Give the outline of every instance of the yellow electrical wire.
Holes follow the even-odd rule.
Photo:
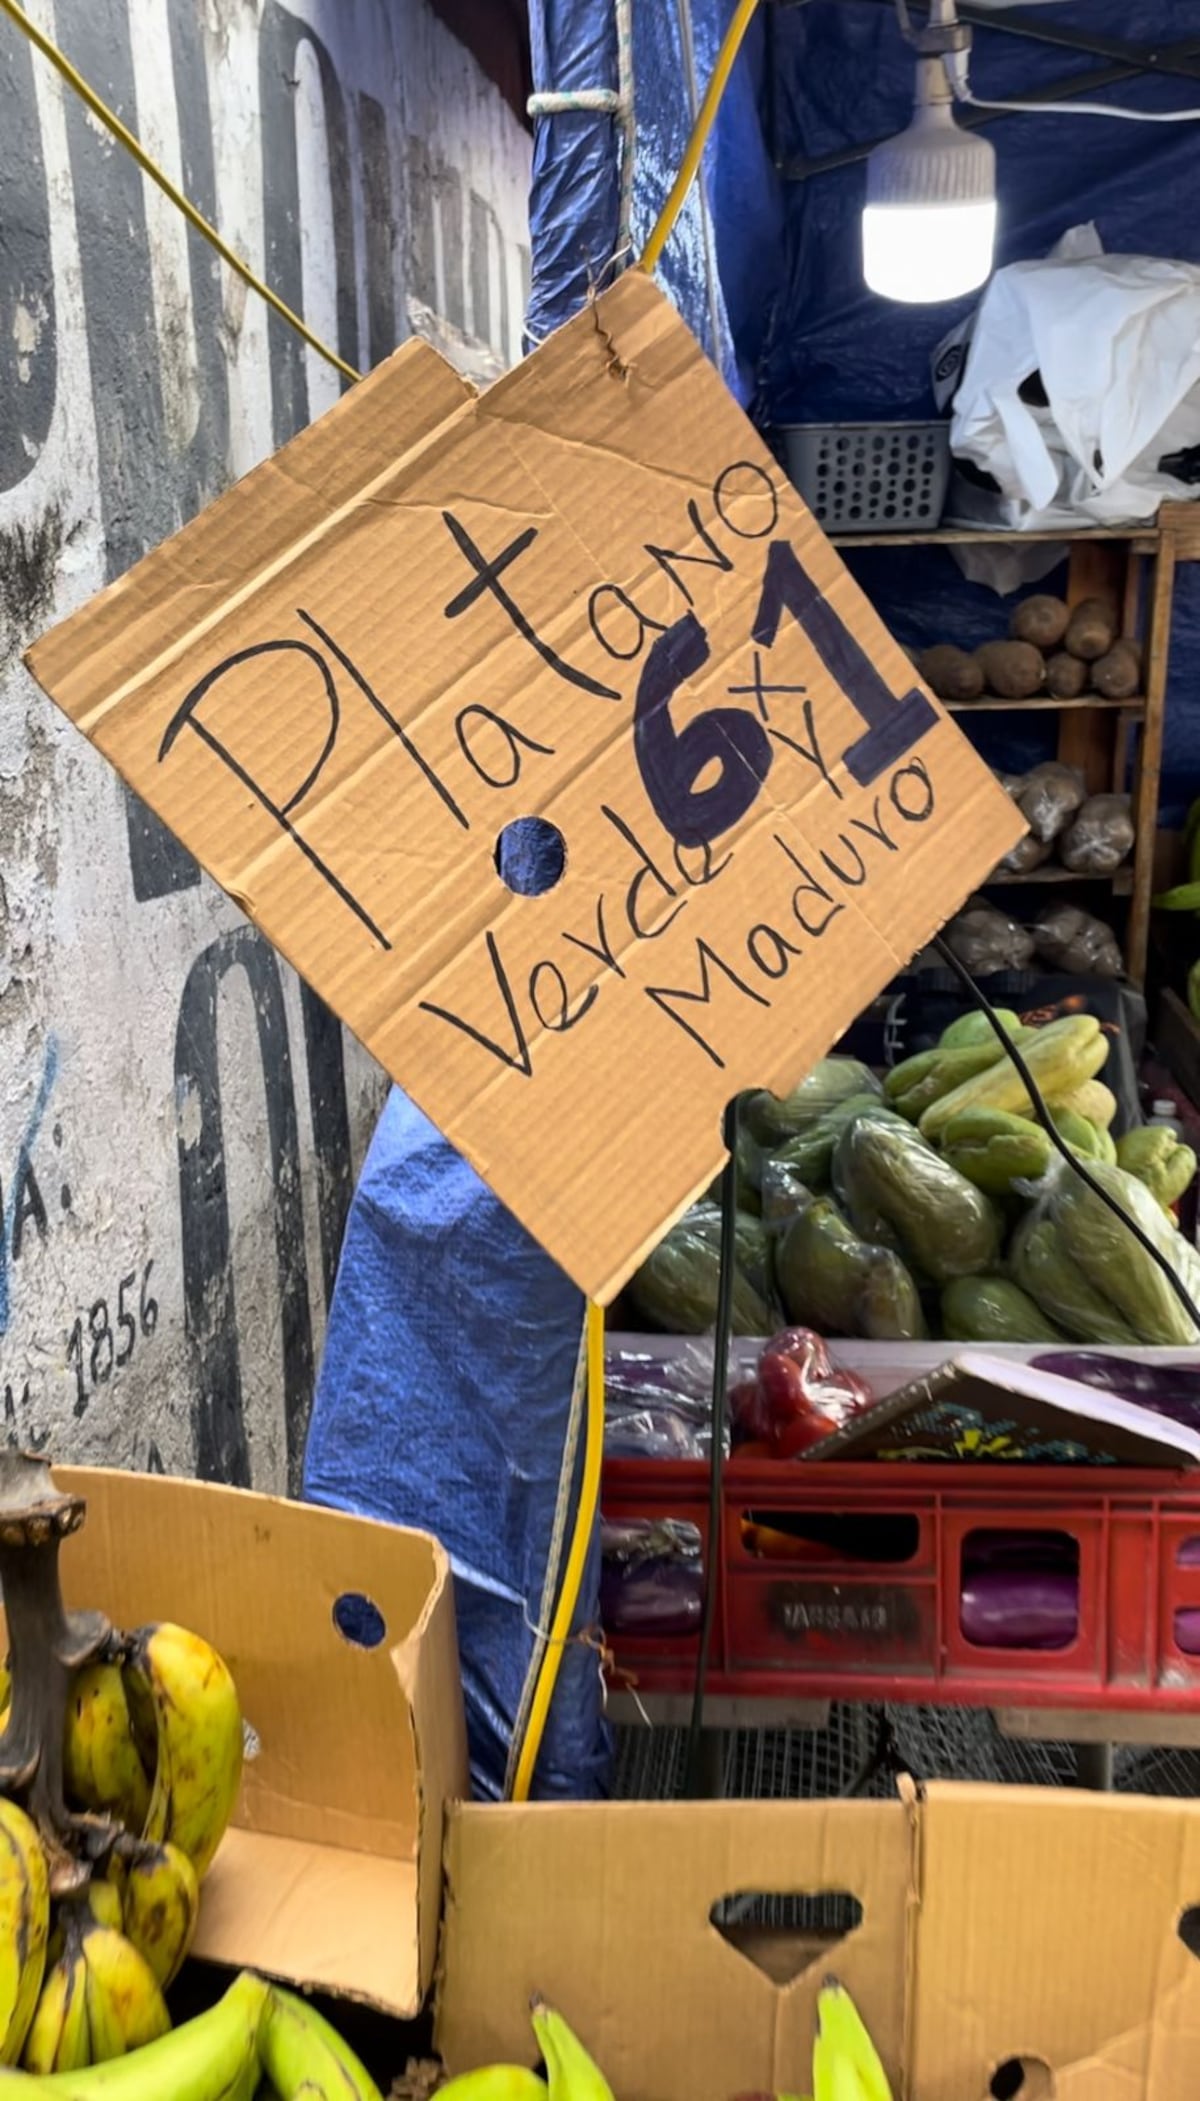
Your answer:
[[[637,266],[649,274],[654,270],[697,173],[714,119],[739,49],[757,5],[757,0],[739,0],[722,42],[704,98],[674,183],[641,255]]]
[[[199,234],[209,242],[229,267],[316,351],[345,377],[354,382],[362,376],[330,348],[289,306],[258,277],[147,152],[138,139],[110,109],[60,49],[13,0],[0,0],[0,7],[56,69],[96,117],[127,150],[149,178],[153,180]]]
[[[574,1528],[563,1578],[532,1703],[512,1790],[513,1801],[527,1802],[563,1655],[570,1634],[598,1509],[604,1432],[604,1367],[605,1321],[603,1309],[589,1302],[586,1317],[587,1374],[586,1421],[583,1470]]]

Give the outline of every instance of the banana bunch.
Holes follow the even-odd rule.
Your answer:
[[[33,1821],[12,1801],[0,1795],[0,2062],[41,2076],[73,2074],[141,2050],[171,2028],[164,1997],[191,1947],[199,1915],[200,1881],[219,1847],[236,1802],[243,1756],[242,1718],[231,1674],[208,1642],[182,1628],[164,1622],[111,1642],[71,1680],[63,1742],[63,1791],[74,1808],[110,1820],[109,1833],[82,1891],[52,1902],[45,1850]],[[0,1680],[3,1732],[12,1681],[6,1669]]]
[[[828,1979],[818,1995],[817,2032],[813,2050],[813,2101],[894,2101],[884,2068],[869,2034],[848,1992],[834,1979]]]
[[[238,1977],[214,2007],[168,2034],[161,2034],[120,2059],[85,2069],[58,2069],[51,2072],[0,2072],[0,2101],[53,2101],[253,2101],[265,2079],[277,2101],[382,2101],[378,2086],[335,2030],[308,2004],[247,1972]]]

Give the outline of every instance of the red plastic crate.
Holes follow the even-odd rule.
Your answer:
[[[1158,1715],[1200,1713],[1200,1655],[1183,1650],[1176,1639],[1178,1613],[1200,1611],[1200,1476],[1191,1473],[976,1465],[844,1463],[789,1464],[733,1461],[725,1469],[723,1535],[715,1565],[716,1603],[707,1687],[713,1697],[888,1700],[1008,1707],[1152,1710]],[[1067,1534],[1078,1553],[1078,1621],[1070,1646],[1047,1651],[983,1646],[965,1637],[961,1622],[963,1541],[980,1529]],[[600,1501],[607,1521],[672,1517],[697,1526],[708,1566],[708,1469],[702,1462],[608,1461]],[[828,1521],[901,1519],[903,1557],[880,1562],[855,1559],[830,1544],[801,1543],[787,1560],[757,1559],[743,1543],[741,1517],[747,1512],[804,1514]],[[611,1682],[652,1694],[691,1691],[698,1636],[608,1635],[615,1658]]]

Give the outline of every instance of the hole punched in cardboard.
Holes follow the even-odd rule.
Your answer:
[[[989,2084],[987,2101],[1055,2101],[1055,2080],[1051,2069],[1043,2060],[1027,2057],[1009,2057],[998,2065]]]
[[[536,898],[547,894],[557,887],[566,872],[567,852],[565,838],[557,825],[540,816],[516,818],[504,826],[495,843],[495,868],[505,887],[516,896]]]
[[[378,1648],[386,1638],[387,1628],[383,1614],[371,1598],[360,1592],[347,1592],[336,1598],[332,1611],[333,1622],[339,1634],[351,1646],[371,1650]]]
[[[828,1967],[831,1952],[863,1923],[863,1903],[849,1891],[779,1892],[751,1890],[728,1893],[712,1905],[709,1922],[732,1949],[777,1986],[787,1987],[818,1965]]]

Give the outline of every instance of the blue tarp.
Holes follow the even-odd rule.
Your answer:
[[[436,1530],[453,1554],[474,1783],[481,1795],[498,1793],[538,1609],[580,1325],[578,1294],[403,1096],[392,1094],[353,1203],[314,1410],[304,1485],[312,1498]],[[795,184],[779,177],[775,159],[840,154],[905,126],[914,70],[887,0],[763,0],[719,114],[704,170],[708,226],[694,194],[667,249],[660,278],[736,393],[767,430],[779,423],[930,415],[929,354],[963,308],[902,309],[872,298],[861,285],[858,230],[865,175],[861,161]],[[1042,115],[997,122],[1002,261],[1042,255],[1068,227],[1094,218],[1106,248],[1200,259],[1200,220],[1186,208],[1200,176],[1200,129]],[[619,181],[612,118],[570,114],[538,125],[531,206],[533,273],[528,339],[537,341],[571,314],[614,266]],[[689,4],[699,88],[706,82],[733,0],[634,0],[638,133],[635,247],[645,238],[680,159],[692,119],[679,6]],[[943,552],[857,557],[862,582],[905,643],[996,632],[996,598],[963,580]],[[567,1650],[536,1792],[582,1796],[603,1791],[607,1754],[595,1655],[577,1645]],[[616,86],[616,45],[612,0],[529,0],[538,90]],[[1200,578],[1185,569],[1177,582],[1164,814],[1174,820],[1200,775]],[[1200,0],[1091,1],[1018,11],[1032,26],[1149,44],[1200,35]],[[972,75],[977,93],[1019,98],[1100,63],[1049,43],[1031,44],[1004,33],[1002,19],[978,31]],[[1116,93],[1142,108],[1200,104],[1200,78],[1126,81]],[[978,730],[988,758],[1016,764],[1041,755],[1035,725],[1015,750],[1013,717]],[[575,1625],[585,1631],[598,1614],[594,1556]]]

